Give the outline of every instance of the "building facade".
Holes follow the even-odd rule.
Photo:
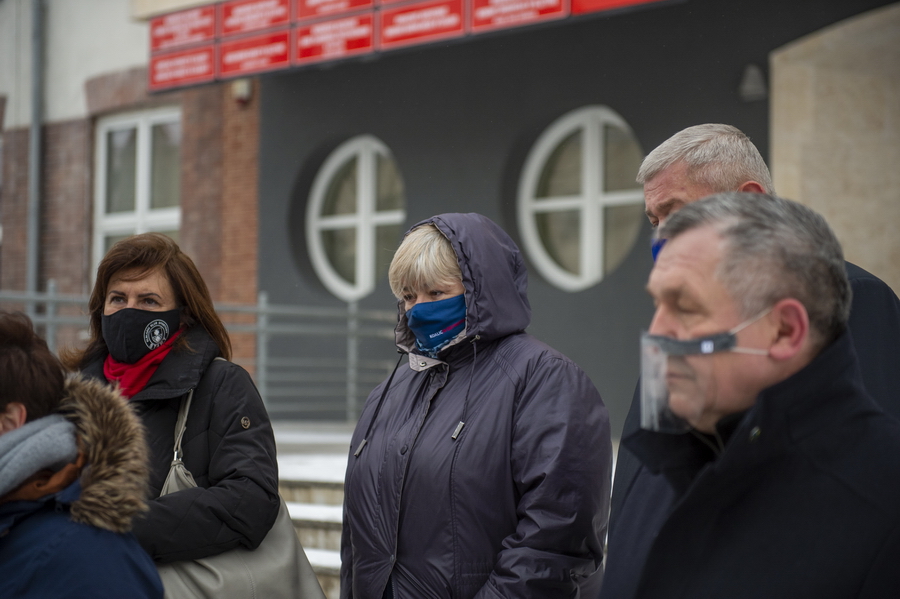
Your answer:
[[[520,245],[529,267],[533,320],[530,332],[570,356],[592,377],[620,428],[638,375],[638,333],[648,325],[652,307],[643,290],[650,267],[650,232],[634,176],[644,155],[677,130],[702,122],[728,122],[747,132],[771,165],[779,192],[820,209],[835,226],[850,258],[898,288],[900,243],[864,233],[887,225],[900,208],[891,160],[900,150],[898,5],[883,1],[758,0],[750,3],[701,0],[625,3],[600,11],[403,47],[383,47],[361,55],[277,69],[245,78],[219,77],[168,91],[149,92],[150,18],[208,3],[146,0],[83,2],[49,0],[44,5],[45,50],[39,283],[54,279],[62,292],[87,293],[95,264],[111,241],[142,229],[170,232],[195,259],[218,302],[252,304],[263,290],[272,304],[393,311],[385,270],[404,230],[419,220],[441,212],[478,211],[497,221]],[[0,1],[0,114],[3,120],[3,175],[0,199],[0,289],[23,289],[26,283],[30,51],[30,1]],[[273,356],[339,360],[348,343],[340,334],[276,338],[266,349]],[[286,417],[342,418],[346,412],[343,400],[315,398],[313,394],[270,398],[273,413]],[[371,336],[355,347],[360,359],[391,363],[395,354],[390,340]],[[253,356],[254,338],[238,337],[238,355]]]

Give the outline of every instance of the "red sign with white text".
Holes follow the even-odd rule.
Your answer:
[[[232,0],[219,5],[220,13],[220,36],[228,36],[252,32],[290,24],[290,0]]]
[[[295,46],[295,63],[301,64],[367,53],[374,50],[374,19],[372,13],[366,14],[321,22],[296,29]]]
[[[381,37],[379,47],[386,49],[415,44],[427,43],[438,40],[462,36],[465,32],[464,11],[463,0],[436,0],[405,5],[401,7],[382,10],[380,14],[380,27]]]
[[[280,32],[262,35],[221,43],[219,51],[218,73],[219,77],[228,77],[241,76],[268,70],[286,67],[290,65],[290,33],[287,29]]]
[[[212,40],[215,36],[215,5],[181,11],[161,16],[151,20],[150,31],[151,51],[158,51]]]
[[[571,0],[571,14],[581,14],[608,10],[636,5],[647,4],[665,0]]]
[[[300,21],[325,17],[332,17],[360,10],[373,8],[374,4],[374,0],[295,0],[295,19]]]
[[[523,25],[530,23],[561,18],[567,16],[566,4],[564,0],[472,0],[472,12],[470,16],[470,26],[472,31],[478,32]]]
[[[215,76],[215,47],[211,44],[203,47],[161,54],[152,55],[149,66],[149,87],[151,91],[155,91],[178,86],[212,81]]]

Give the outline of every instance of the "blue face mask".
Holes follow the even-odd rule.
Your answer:
[[[668,239],[662,238],[658,238],[654,237],[651,241],[651,252],[654,263],[655,261],[656,263],[659,253],[665,244]]]
[[[420,347],[427,350],[433,350],[456,336],[465,326],[466,313],[465,294],[438,301],[418,303],[406,312],[407,324],[415,336]]]

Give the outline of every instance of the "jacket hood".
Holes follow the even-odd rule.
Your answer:
[[[518,247],[505,231],[485,216],[475,213],[448,213],[435,216],[417,223],[407,233],[422,225],[433,224],[449,240],[458,260],[464,286],[467,312],[464,338],[491,341],[525,330],[530,323],[531,310],[527,295],[527,269]],[[402,302],[399,306],[399,320],[396,332],[397,346],[406,351],[413,352],[415,347],[414,337],[407,324]]]
[[[145,501],[148,470],[144,429],[139,420],[123,397],[104,383],[76,376],[66,381],[66,395],[58,410],[75,425],[79,448],[84,455],[86,464],[80,476],[81,494],[71,505],[70,512],[73,520],[115,532],[126,532],[130,530],[133,517],[146,509]]]

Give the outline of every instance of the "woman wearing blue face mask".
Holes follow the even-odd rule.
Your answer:
[[[341,595],[343,599],[516,597],[547,598],[590,596],[599,586],[610,485],[611,451],[607,411],[589,378],[569,359],[524,332],[530,321],[526,267],[515,243],[495,223],[478,214],[443,214],[419,223],[409,232],[392,260],[389,277],[400,310],[395,343],[404,355],[391,377],[370,394],[353,437],[346,476]]]
[[[211,556],[239,546],[255,549],[270,529],[279,511],[274,437],[266,410],[248,373],[229,361],[232,346],[203,280],[190,258],[169,238],[156,232],[129,237],[115,244],[100,263],[89,305],[91,338],[86,349],[63,356],[67,366],[118,387],[144,422],[150,447],[149,512],[135,521],[134,532],[142,546],[158,564]],[[191,393],[191,402],[182,443],[184,465],[192,474],[198,487],[159,497],[172,461],[176,418],[183,399]]]

